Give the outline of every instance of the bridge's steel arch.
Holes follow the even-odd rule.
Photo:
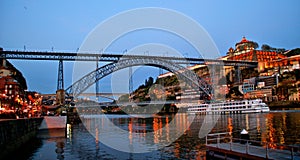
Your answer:
[[[72,95],[76,98],[77,97],[87,89],[99,80],[108,75],[116,71],[129,67],[142,65],[159,67],[169,71],[177,75],[180,80],[185,80],[183,81],[188,82],[192,85],[199,88],[201,90],[207,95],[209,96],[211,95],[212,87],[205,81],[199,77],[193,72],[189,70],[184,67],[179,65],[163,59],[150,57],[151,58],[141,57],[132,58],[133,58],[122,59],[116,62],[110,63],[99,68],[89,73],[77,81],[75,82],[65,90],[67,95]]]

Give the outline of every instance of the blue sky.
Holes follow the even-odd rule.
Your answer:
[[[0,46],[7,50],[23,50],[25,45],[27,50],[50,51],[53,46],[54,51],[70,51],[75,52],[81,45],[89,33],[99,24],[117,14],[128,10],[145,7],[156,7],[174,10],[187,16],[199,23],[208,32],[218,48],[221,55],[225,55],[228,49],[233,46],[244,36],[251,40],[258,42],[259,45],[268,44],[273,47],[291,49],[300,47],[300,36],[299,32],[300,24],[300,1],[296,0],[268,0],[262,1],[258,0],[246,1],[225,1],[221,0],[209,1],[205,1],[193,0],[189,1],[175,0],[130,0],[90,1],[68,0],[63,1],[53,0],[40,1],[30,0],[2,0],[0,3],[0,17],[1,21],[0,30]],[[54,93],[56,89],[57,74],[58,62],[48,61],[19,61],[11,61],[23,74],[27,80],[29,90],[35,90],[44,93]],[[164,41],[159,38],[160,32],[145,31],[142,35],[145,39],[138,36],[138,32],[123,37],[124,41],[120,40],[106,51],[121,53],[125,50],[129,50],[135,47],[134,44],[128,43],[128,39],[151,43],[165,43],[168,39]],[[188,56],[193,56],[194,50],[188,46],[181,40],[169,34],[167,37],[172,38],[177,50]],[[72,69],[73,63],[67,62],[64,64],[65,76],[65,87],[69,86],[72,82]],[[135,79],[135,87],[143,82],[146,76],[143,69],[138,69]],[[148,73],[149,76],[158,74],[158,69],[151,69]],[[103,91],[110,82],[104,80],[101,82]]]

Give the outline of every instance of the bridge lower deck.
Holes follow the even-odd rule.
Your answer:
[[[273,149],[260,146],[255,146],[250,144],[232,143],[219,143],[217,144],[210,144],[206,145],[207,147],[207,159],[272,159],[277,160],[275,159],[285,160],[289,160],[291,159],[296,160],[300,160],[300,155],[299,151],[295,152],[291,150],[285,150]]]

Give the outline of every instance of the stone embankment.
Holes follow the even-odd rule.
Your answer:
[[[2,159],[16,149],[20,147],[31,139],[35,137],[38,131],[40,125],[43,119],[44,118],[31,118],[27,119],[0,119],[0,159]]]
[[[281,109],[296,108],[300,108],[300,102],[298,101],[272,101],[274,102],[270,102],[266,104],[270,107],[271,111],[273,109]]]

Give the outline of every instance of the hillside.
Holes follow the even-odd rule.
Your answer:
[[[287,54],[284,54],[288,57],[295,56],[296,55],[300,55],[300,48],[296,48],[296,49],[291,50],[285,53]]]

